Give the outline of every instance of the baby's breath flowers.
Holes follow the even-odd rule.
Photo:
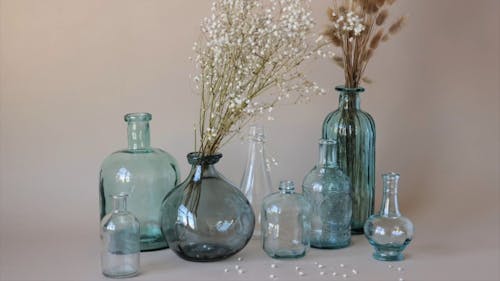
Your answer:
[[[266,0],[262,1],[244,0],[215,0],[212,6],[210,17],[205,18],[201,26],[202,38],[193,47],[196,54],[193,59],[199,73],[193,79],[196,89],[201,95],[200,117],[198,127],[194,129],[200,136],[198,152],[204,155],[211,155],[240,131],[244,125],[256,117],[263,115],[272,120],[271,114],[275,106],[283,102],[300,103],[308,100],[311,95],[324,93],[323,89],[305,78],[304,74],[299,71],[298,66],[314,56],[333,57],[333,53],[324,51],[321,47],[325,45],[326,39],[316,38],[312,31],[315,24],[313,20],[309,5],[310,0]]]
[[[361,80],[369,83],[369,80],[363,76],[366,66],[375,51],[381,42],[386,42],[393,35],[399,32],[406,21],[406,17],[402,16],[386,28],[387,19],[389,15],[388,11],[390,7],[396,0],[333,0],[333,6],[326,11],[330,21],[330,24],[325,34],[335,46],[341,48],[343,55],[334,57],[334,61],[344,69],[345,79],[345,86],[349,88],[358,88]]]

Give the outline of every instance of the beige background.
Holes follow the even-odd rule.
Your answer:
[[[152,113],[152,144],[170,151],[178,160],[184,177],[189,169],[184,156],[193,149],[192,127],[197,114],[198,98],[192,91],[188,77],[194,69],[188,60],[202,18],[208,15],[209,2],[194,0],[79,0],[0,0],[0,280],[101,279],[98,263],[98,172],[100,163],[110,152],[126,146],[126,129],[122,117],[126,112],[147,111]],[[405,280],[499,280],[499,163],[500,159],[499,86],[499,22],[500,0],[400,0],[394,9],[399,14],[408,12],[411,21],[403,32],[378,50],[367,71],[376,84],[369,85],[362,99],[362,107],[373,115],[377,126],[377,176],[390,169],[402,173],[400,203],[402,211],[416,224],[416,238],[408,250]],[[317,142],[325,115],[336,108],[338,98],[331,89],[342,82],[342,73],[328,61],[317,61],[308,66],[309,75],[332,93],[315,99],[310,104],[276,109],[275,121],[267,122],[268,148],[281,163],[273,171],[275,186],[279,179],[290,178],[299,183],[317,159]],[[143,255],[143,279],[195,279],[192,269],[198,267],[206,279],[235,278],[261,278],[250,274],[269,261],[255,243],[242,252],[248,259],[248,275],[220,275],[224,263],[198,265],[185,262],[166,251]],[[314,257],[334,264],[343,258],[360,267],[360,275],[350,280],[393,280],[370,256],[371,250],[364,239],[357,236],[352,247],[338,252],[312,251],[301,263],[309,263]],[[246,145],[237,140],[223,149],[224,157],[218,168],[234,182],[239,182],[246,156]],[[314,0],[313,6],[319,29],[326,23],[324,11],[331,1]],[[381,180],[377,178],[377,203],[381,195]],[[310,273],[309,279],[320,278]]]

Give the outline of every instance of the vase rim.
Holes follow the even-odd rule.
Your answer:
[[[204,155],[200,152],[192,152],[187,154],[188,163],[192,165],[209,164],[209,165],[217,163],[222,157],[222,153],[217,153],[210,155]]]
[[[151,121],[152,117],[152,114],[147,112],[138,112],[134,113],[128,113],[124,116],[124,120],[127,122],[140,121]]]
[[[363,87],[350,88],[343,85],[338,85],[340,86],[336,86],[335,89],[336,91],[344,93],[363,93],[365,90],[365,88]]]

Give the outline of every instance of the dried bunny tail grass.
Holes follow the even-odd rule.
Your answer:
[[[373,55],[374,49],[369,49],[365,51],[363,55],[363,60],[364,62],[368,62],[372,57]]]
[[[373,82],[371,79],[365,76],[365,77],[362,78],[362,81],[367,84],[372,84]]]
[[[389,34],[385,34],[382,38],[381,41],[383,42],[387,42],[390,38]]]
[[[407,18],[406,16],[401,16],[398,20],[391,25],[388,30],[391,35],[395,35],[396,34],[402,29],[406,22]]]
[[[384,35],[384,30],[382,29],[380,29],[373,37],[371,41],[370,42],[370,49],[376,49],[378,47],[381,40]]]
[[[385,22],[389,14],[387,9],[383,9],[378,15],[376,19],[376,24],[379,26],[383,25]]]
[[[386,1],[387,0],[374,0],[374,1],[377,6],[377,7],[381,8],[380,7],[384,6],[384,5]]]

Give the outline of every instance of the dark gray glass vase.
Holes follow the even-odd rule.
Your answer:
[[[179,172],[176,160],[169,154],[163,150],[151,147],[150,140],[149,122],[152,117],[150,113],[131,113],[124,116],[128,126],[128,148],[113,153],[104,160],[100,172],[100,215],[101,219],[108,213],[112,211],[112,196],[123,193],[128,194],[128,210],[139,219],[141,234],[140,240],[141,244],[141,251],[145,251],[162,249],[168,246],[162,234],[160,224],[160,206],[165,195],[177,185],[179,180]]]
[[[186,260],[204,262],[221,260],[229,257],[243,249],[252,236],[255,224],[255,217],[249,202],[245,196],[239,189],[229,182],[213,167],[221,159],[222,153],[208,156],[201,156],[198,152],[188,154],[187,158],[192,167],[187,179],[168,194],[163,201],[161,210],[162,220],[162,230],[170,247],[177,255]]]
[[[360,110],[360,94],[364,92],[364,88],[347,88],[340,86],[335,88],[340,93],[338,109],[328,115],[325,119],[323,124],[322,135],[323,139],[333,139],[337,144],[337,153],[339,168],[351,179],[352,197],[352,211],[351,232],[354,234],[362,234],[365,221],[373,214],[374,204],[375,182],[375,143],[376,137],[374,120],[368,113]]]

